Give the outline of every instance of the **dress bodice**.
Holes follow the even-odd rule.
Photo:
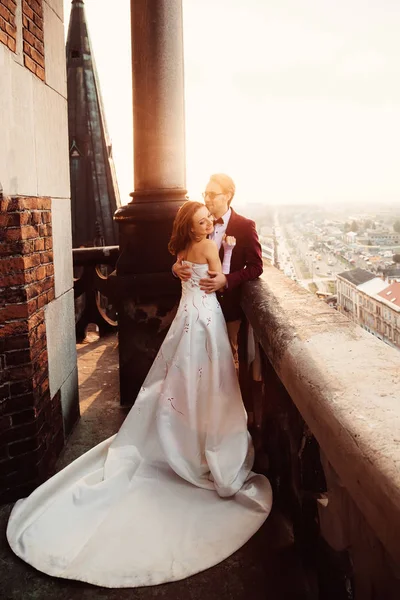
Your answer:
[[[195,294],[199,293],[204,294],[200,287],[199,283],[201,279],[209,277],[208,272],[209,267],[208,263],[195,263],[187,260],[182,263],[191,266],[192,271],[190,279],[186,281],[182,281],[182,295]]]

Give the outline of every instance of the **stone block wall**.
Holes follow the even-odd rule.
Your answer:
[[[0,487],[0,503],[15,500],[26,495],[53,472],[56,459],[79,415],[74,313],[67,107],[65,48],[62,2],[53,0],[1,0],[0,4],[9,11],[15,4],[16,42],[15,52],[8,44],[0,43],[1,82],[0,89],[0,129],[2,140],[0,147]],[[28,58],[35,63],[34,69]]]

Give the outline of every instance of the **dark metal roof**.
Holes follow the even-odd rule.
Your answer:
[[[394,277],[400,277],[400,266],[392,266],[394,267],[390,267],[382,269],[382,273],[383,272],[385,276]]]
[[[357,286],[370,280],[375,278],[377,276],[366,270],[360,268],[356,268],[349,271],[347,271],[337,274],[342,278],[347,280],[351,283]]]
[[[73,0],[71,10],[66,50],[67,71],[69,140],[73,247],[118,244],[118,228],[112,217],[120,204],[119,195],[111,149],[111,145],[107,130],[99,83],[87,25],[83,0]]]

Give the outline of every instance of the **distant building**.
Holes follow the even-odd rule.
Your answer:
[[[343,233],[341,229],[337,227],[333,226],[327,226],[325,229],[325,235],[329,237],[335,239],[340,239],[343,237]]]
[[[357,320],[358,324],[371,333],[382,339],[383,339],[380,333],[379,312],[379,301],[375,300],[375,296],[386,288],[387,284],[381,279],[376,277],[358,286],[357,291]]]
[[[351,231],[347,233],[346,233],[344,237],[345,242],[349,244],[353,244],[356,243],[357,238],[357,234],[358,233]]]
[[[368,238],[372,243],[374,245],[381,245],[388,246],[393,245],[400,244],[400,234],[393,231],[388,231],[380,229],[380,230],[369,229],[365,231],[364,237]]]
[[[383,290],[378,294],[380,306],[380,332],[384,341],[389,344],[400,348],[400,282],[394,282]]]
[[[395,281],[400,281],[400,266],[393,266],[382,270],[382,274],[383,278],[384,279],[390,283],[394,282]]]
[[[370,280],[375,278],[375,275],[363,269],[357,268],[352,270],[343,272],[337,275],[337,309],[354,321],[358,321],[357,302],[357,287],[362,284]]]
[[[372,334],[393,347],[400,348],[400,282],[394,282],[390,284],[382,279],[363,269],[355,269],[337,275],[337,309]]]

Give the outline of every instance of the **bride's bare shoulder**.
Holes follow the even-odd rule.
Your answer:
[[[217,245],[215,241],[210,239],[205,239],[199,244],[202,244],[204,248],[216,248],[217,250]]]
[[[209,256],[218,255],[218,249],[217,245],[214,240],[207,239],[203,241],[203,245],[202,249],[205,254],[205,255]]]

